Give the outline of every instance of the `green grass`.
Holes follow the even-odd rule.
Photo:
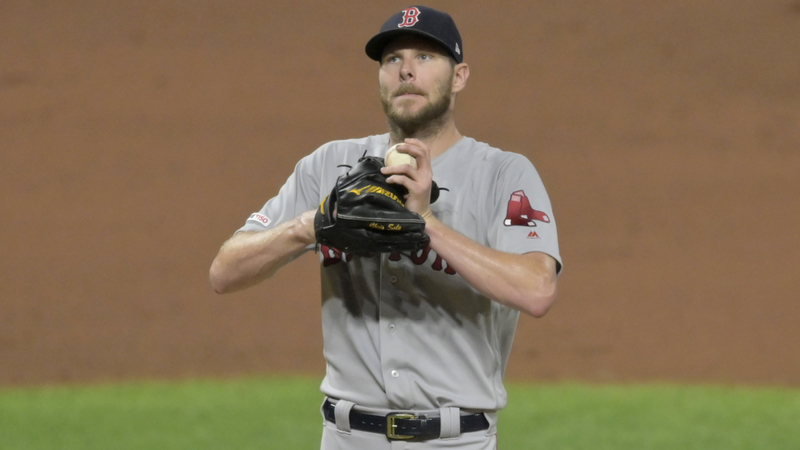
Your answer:
[[[49,387],[0,390],[0,450],[55,449],[107,450],[122,449],[318,449],[321,430],[319,379],[266,378],[229,381],[191,381],[179,383],[140,383],[83,387]],[[626,386],[593,386],[574,384],[536,385],[510,384],[510,404],[500,415],[500,449],[800,449],[800,390],[784,389],[648,385]]]
[[[228,381],[192,381],[180,383],[143,383],[86,387],[65,387],[0,391],[0,450],[55,449],[61,450],[168,449],[290,449],[319,448],[322,419],[318,411],[322,398],[318,388],[320,380],[298,379],[260,379]]]
[[[800,390],[731,387],[669,386],[607,386],[561,385],[530,386],[510,385],[509,390],[510,404],[500,415],[500,441],[505,449],[665,449],[727,449],[800,449]]]

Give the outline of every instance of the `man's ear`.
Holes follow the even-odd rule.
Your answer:
[[[466,87],[467,80],[469,76],[469,66],[465,63],[459,63],[454,68],[453,80],[453,84],[452,93],[458,93]]]

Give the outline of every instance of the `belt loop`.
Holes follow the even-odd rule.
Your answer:
[[[344,400],[338,400],[334,408],[335,423],[338,431],[346,433],[351,433],[350,416],[350,412],[355,404],[352,402]]]
[[[445,407],[439,409],[441,422],[440,438],[444,439],[451,438],[457,438],[461,436],[460,415],[460,408],[456,407]]]

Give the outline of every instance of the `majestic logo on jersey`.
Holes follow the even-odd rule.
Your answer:
[[[530,239],[540,239],[540,237],[536,231],[532,231],[528,234],[527,238]]]
[[[546,213],[533,209],[528,198],[521,189],[512,193],[507,208],[507,214],[503,224],[506,226],[524,226],[533,227],[538,225],[534,221],[549,223],[550,219]]]
[[[390,254],[388,258],[391,261],[400,261],[403,256],[407,257],[417,266],[425,264],[432,259],[430,266],[434,271],[442,271],[449,275],[453,275],[457,273],[442,257],[437,254],[429,246],[424,249],[405,254],[398,252]],[[320,245],[320,251],[322,258],[323,267],[326,267],[343,262],[348,263],[353,259],[353,255],[344,253],[335,248],[324,245]],[[431,258],[431,252],[436,256]],[[368,257],[373,255],[362,255]]]
[[[403,15],[402,22],[397,26],[400,28],[409,27],[413,27],[419,21],[419,17],[421,13],[419,9],[415,7],[411,7],[403,10]]]
[[[262,214],[258,213],[253,213],[248,219],[248,221],[254,221],[262,225],[266,226],[270,223],[270,219]]]

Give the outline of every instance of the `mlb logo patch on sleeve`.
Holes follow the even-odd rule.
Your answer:
[[[248,219],[248,221],[253,221],[258,223],[264,226],[268,225],[270,223],[270,219],[262,214],[258,213],[253,213]]]

